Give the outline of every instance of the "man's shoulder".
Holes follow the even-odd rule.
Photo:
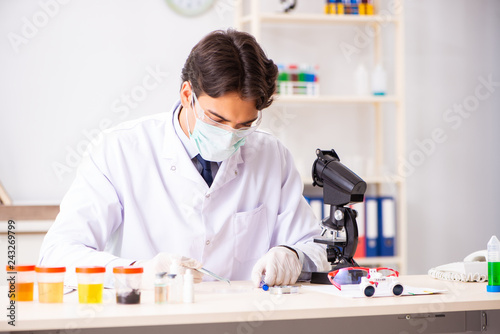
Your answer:
[[[269,132],[265,130],[258,129],[250,136],[246,142],[247,143],[251,143],[260,147],[264,149],[265,148],[280,148],[280,149],[284,147],[280,140],[275,136]]]
[[[133,133],[135,131],[140,131],[144,129],[149,129],[160,128],[165,126],[167,120],[170,113],[166,112],[162,112],[157,114],[149,115],[136,119],[123,122],[115,126],[105,130],[103,132],[104,135],[112,135],[119,136],[120,134],[125,135],[129,133]]]
[[[92,141],[88,148],[87,152],[93,155],[101,153],[105,155],[116,154],[120,151],[138,150],[151,149],[151,143],[161,144],[165,135],[167,122],[171,114],[167,112],[162,113],[150,115],[133,120],[123,122],[117,125],[102,131],[102,132],[96,139]]]
[[[245,144],[242,148],[247,151],[250,152],[254,151],[258,152],[261,157],[269,156],[276,157],[283,157],[288,156],[289,152],[285,146],[277,137],[270,133],[264,130],[258,129],[253,133],[246,139]]]

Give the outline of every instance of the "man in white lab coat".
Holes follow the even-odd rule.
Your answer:
[[[193,48],[183,68],[180,98],[171,111],[124,123],[103,133],[98,142],[89,147],[72,185],[62,202],[59,215],[45,237],[41,250],[39,266],[65,265],[72,274],[76,266],[102,265],[107,268],[109,286],[113,266],[144,266],[146,282],[151,280],[155,272],[168,271],[176,260],[184,267],[198,268],[202,266],[222,276],[234,280],[252,280],[257,287],[263,274],[268,284],[293,284],[301,274],[317,270],[327,270],[325,247],[312,241],[320,232],[319,224],[302,195],[303,185],[290,153],[275,137],[258,130],[263,110],[271,104],[277,75],[277,67],[266,55],[251,35],[232,30],[211,32]],[[195,280],[201,280],[199,272]]]

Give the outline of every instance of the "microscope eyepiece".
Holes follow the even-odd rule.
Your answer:
[[[357,175],[340,162],[338,155],[333,149],[330,151],[324,151],[316,149],[317,158],[313,165],[312,174],[313,180],[313,184],[324,188],[324,200],[326,204],[342,206],[351,203],[362,202],[364,199],[364,194],[366,190],[366,183]]]

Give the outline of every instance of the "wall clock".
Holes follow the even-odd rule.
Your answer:
[[[185,16],[196,16],[204,13],[208,11],[215,2],[217,0],[167,0],[167,4],[177,13]]]

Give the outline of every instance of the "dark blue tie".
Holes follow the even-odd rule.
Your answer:
[[[203,170],[202,168],[201,174],[204,179],[209,187],[212,185],[213,181],[212,171],[211,168],[210,161],[207,161],[202,158],[199,154],[196,156],[197,160],[201,163]]]

